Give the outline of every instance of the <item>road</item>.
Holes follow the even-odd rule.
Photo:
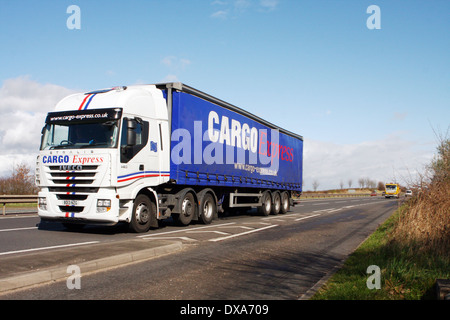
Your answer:
[[[109,242],[139,239],[143,241],[174,240],[183,242],[183,249],[178,252],[142,262],[91,274],[82,274],[80,289],[68,289],[65,280],[1,295],[0,299],[169,299],[221,300],[226,299],[241,300],[276,299],[287,300],[303,298],[309,294],[314,286],[331,272],[398,207],[398,201],[375,197],[358,198],[328,199],[303,201],[286,214],[266,217],[257,216],[254,212],[223,217],[209,225],[195,224],[183,228],[167,223],[157,230],[152,230],[145,234],[129,234],[123,226],[117,226],[112,228],[90,227],[78,232],[69,232],[58,224],[39,224],[38,216],[0,218],[0,258],[32,252],[60,249],[69,246],[89,246],[93,243]]]

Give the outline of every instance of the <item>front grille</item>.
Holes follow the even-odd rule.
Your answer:
[[[95,165],[87,165],[81,167],[77,170],[62,170],[63,166],[49,166],[47,176],[52,186],[49,186],[49,191],[57,196],[59,210],[64,213],[82,213],[85,208],[85,202],[91,194],[97,193],[100,187],[92,186],[97,179],[101,179],[98,177],[99,171],[99,166]]]
[[[74,177],[76,178],[95,177],[95,172],[70,172],[70,174],[69,174],[66,172],[51,172],[51,177],[59,178],[62,177]]]
[[[79,213],[83,211],[84,209],[84,207],[82,206],[59,206],[61,212],[70,212]]]
[[[99,189],[98,187],[49,187],[49,191],[53,193],[65,193],[68,195],[72,193],[77,193],[81,192],[86,193],[97,193]]]
[[[70,194],[57,194],[57,199],[60,200],[73,200],[82,201],[87,199],[88,197],[88,195],[84,195]]]
[[[85,185],[92,184],[94,180],[92,179],[88,180],[70,179],[60,180],[62,179],[54,179],[52,180],[54,184],[64,184],[66,185],[71,184],[69,185],[75,184],[79,185],[81,184]]]

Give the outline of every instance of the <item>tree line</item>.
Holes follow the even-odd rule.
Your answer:
[[[384,191],[385,189],[385,183],[380,181],[376,181],[366,177],[358,179],[358,185],[360,189],[376,189],[380,191]],[[312,183],[313,190],[316,192],[320,184],[318,180],[316,178]],[[352,179],[348,179],[347,184],[348,188],[351,189],[353,185],[353,181]],[[340,189],[344,189],[345,185],[344,181],[342,179],[339,184],[340,188]]]
[[[35,176],[33,171],[25,164],[17,164],[12,170],[12,172],[9,177],[0,177],[0,194],[5,195],[32,195],[37,194],[38,188],[35,183]]]

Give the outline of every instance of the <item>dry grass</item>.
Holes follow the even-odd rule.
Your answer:
[[[391,235],[391,241],[408,246],[413,250],[421,252],[428,252],[442,256],[447,256],[450,251],[450,143],[450,139],[443,139],[438,147],[438,154],[429,167],[427,174],[429,178],[422,179],[415,197],[402,207],[394,230]]]
[[[417,186],[414,196],[406,202],[359,247],[346,261],[344,265],[312,299],[336,299],[343,300],[358,299],[381,300],[386,299],[404,300],[435,299],[435,291],[434,286],[436,279],[450,279],[450,139],[445,139],[438,148],[438,155],[430,166],[429,170]],[[366,270],[369,265],[378,265],[381,269],[381,290],[369,290],[366,285],[367,275]]]
[[[396,222],[396,226],[390,236],[392,241],[402,245],[402,247],[409,247],[411,251],[428,252],[444,256],[450,252],[450,186],[447,184],[439,184],[435,185],[431,185],[429,189],[424,192],[421,192],[402,207],[400,213]]]

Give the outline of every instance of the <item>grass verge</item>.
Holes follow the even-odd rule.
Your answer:
[[[434,285],[436,278],[450,278],[450,260],[448,256],[426,251],[414,250],[414,246],[407,245],[392,241],[389,236],[395,229],[400,217],[403,213],[401,207],[365,241],[346,261],[341,269],[329,279],[329,280],[310,300],[410,300],[435,299]],[[368,266],[378,266],[380,271],[380,289],[369,289],[367,282],[374,284],[374,271],[368,271]]]
[[[334,275],[311,299],[317,300],[328,299],[357,300],[404,300],[435,299],[434,286],[436,278],[450,279],[450,230],[449,226],[450,216],[450,139],[441,139],[437,155],[433,160],[427,171],[415,185],[416,195],[404,204],[357,249],[345,262],[343,268]],[[368,267],[376,266],[375,270]]]

